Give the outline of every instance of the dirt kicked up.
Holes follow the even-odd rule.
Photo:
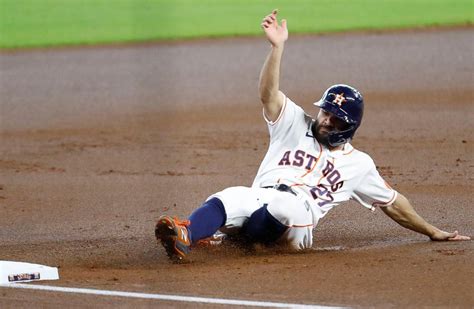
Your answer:
[[[412,306],[473,307],[474,299],[472,260],[474,256],[473,241],[436,243],[398,226],[379,210],[373,213],[352,202],[338,207],[321,221],[315,233],[314,250],[299,255],[262,248],[250,252],[231,246],[195,249],[188,264],[172,265],[153,236],[155,220],[163,213],[185,217],[210,194],[232,185],[250,185],[268,146],[268,137],[257,94],[258,75],[269,47],[264,38],[197,41],[157,45],[44,50],[1,54],[0,259],[32,262],[60,267],[60,280],[52,285],[140,292],[326,305],[403,307]],[[416,210],[431,223],[445,230],[458,230],[466,235],[473,235],[473,167],[474,32],[472,28],[374,34],[344,34],[329,36],[290,36],[283,60],[281,89],[310,113],[315,113],[312,104],[329,85],[342,82],[356,86],[365,95],[366,109],[363,122],[354,140],[354,146],[372,155],[384,179],[412,201]],[[0,292],[0,306],[31,305],[157,306],[195,307],[189,304],[22,291],[2,288]]]

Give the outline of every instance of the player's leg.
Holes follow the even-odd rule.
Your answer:
[[[155,229],[156,236],[161,242],[170,258],[174,258],[181,259],[189,253],[192,244],[196,243],[200,240],[211,236],[220,228],[226,232],[231,233],[240,229],[242,225],[255,210],[260,207],[254,193],[252,193],[252,189],[247,187],[231,187],[215,194],[210,197],[197,209],[192,213],[188,220],[182,221],[167,216],[163,216],[159,219]]]
[[[311,248],[313,244],[313,238],[312,234],[313,230],[313,224],[307,225],[300,225],[302,226],[295,225],[291,226],[279,240],[280,243],[286,245],[291,249],[297,251]]]
[[[226,215],[226,220],[223,226],[218,229],[227,234],[231,235],[240,233],[242,227],[247,221],[253,212],[263,205],[259,202],[257,191],[260,189],[238,186],[240,187],[234,187],[228,188],[211,196],[210,198],[216,198],[222,201]]]
[[[176,259],[180,260],[186,256],[191,250],[191,245],[195,243],[201,239],[206,238],[214,234],[226,221],[226,215],[224,207],[221,201],[217,198],[213,197],[208,199],[200,207],[193,211],[188,220],[183,221],[165,215],[160,217],[155,228],[155,234],[157,238],[165,248],[168,256],[172,259]]]
[[[192,243],[195,243],[200,240],[211,236],[222,226],[225,224],[227,215],[226,214],[224,206],[221,200],[215,197],[211,197],[205,202],[200,207],[193,211],[188,220],[189,220],[188,230],[190,235],[189,235]]]
[[[290,201],[283,199],[278,199],[268,207],[268,211],[280,222],[289,227],[280,238],[278,242],[283,244],[296,251],[311,248],[313,243],[313,238],[312,233],[314,225],[312,211],[311,213],[310,205],[301,198],[292,196]]]
[[[267,191],[260,196],[260,200],[265,202],[263,206],[254,212],[250,217],[243,231],[251,240],[267,244],[276,242],[288,245],[291,249],[298,250],[309,248],[312,246],[312,238],[313,220],[309,205],[306,205],[304,200],[297,197],[289,193],[276,191],[272,189],[263,189]]]
[[[243,233],[245,237],[247,237],[250,242],[255,242],[259,243],[268,244],[274,243],[281,237],[285,234],[289,227],[282,223],[271,214],[268,210],[268,204],[265,203],[262,207],[253,212],[243,228]]]

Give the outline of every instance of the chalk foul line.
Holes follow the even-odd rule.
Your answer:
[[[246,306],[262,307],[285,308],[339,308],[336,307],[288,303],[243,300],[231,299],[213,298],[197,297],[173,295],[157,294],[153,294],[132,292],[105,290],[82,288],[65,287],[41,285],[14,283],[15,284],[0,284],[0,287],[7,288],[26,289],[65,293],[70,293],[94,295],[111,296],[131,298],[148,299],[173,301],[182,302],[188,302],[214,304]]]

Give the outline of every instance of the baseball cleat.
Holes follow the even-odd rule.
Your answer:
[[[178,220],[177,218],[173,218],[169,216],[164,215],[159,218],[155,228],[155,235],[158,241],[160,241],[170,259],[179,261],[183,259],[190,251],[191,241],[189,237],[189,233],[187,227],[191,223],[187,220],[183,221]]]
[[[216,232],[216,233],[209,237],[204,239],[199,240],[197,243],[197,245],[206,247],[219,246],[223,244],[228,237],[228,235],[219,231]]]

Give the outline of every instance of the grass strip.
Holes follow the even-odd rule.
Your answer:
[[[266,1],[244,0],[45,0],[0,0],[0,48],[38,47],[43,46],[100,44],[109,43],[136,42],[207,37],[248,36],[261,34],[260,23],[262,18],[274,8],[279,8],[280,17],[287,19],[291,33],[315,33],[358,30],[392,29],[448,25],[470,24],[474,23],[474,0],[339,0],[286,0]]]

